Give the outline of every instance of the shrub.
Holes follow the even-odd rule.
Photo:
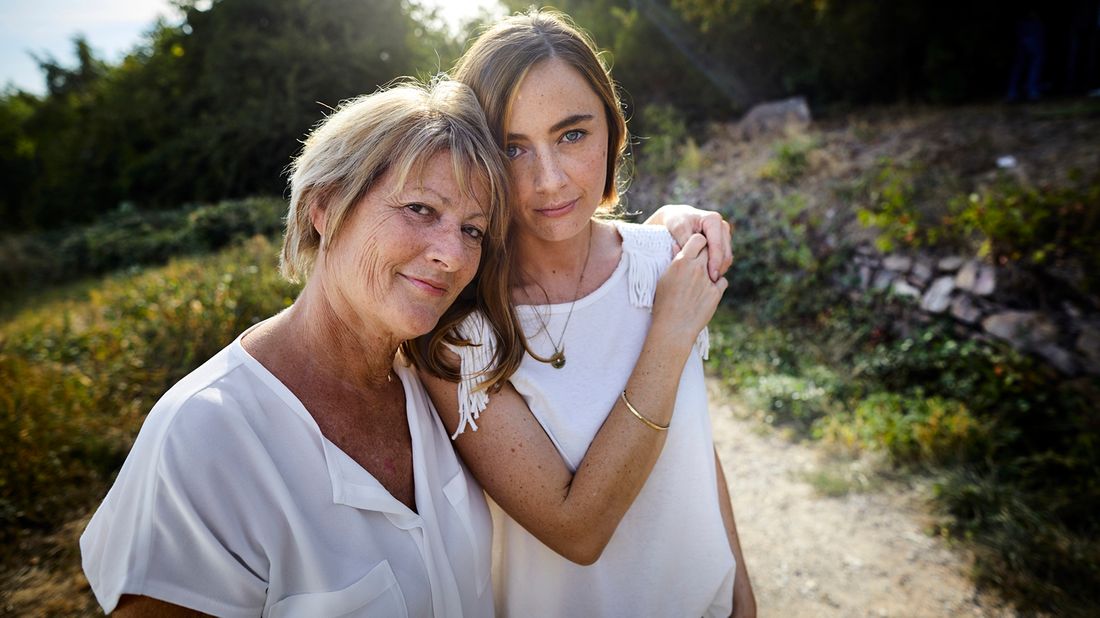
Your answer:
[[[1044,269],[1071,267],[1077,271],[1084,291],[1095,292],[1100,288],[1096,274],[1100,268],[1100,245],[1094,241],[1100,234],[1100,182],[1081,188],[1041,188],[1026,187],[1002,178],[993,188],[951,201],[952,216],[942,225],[955,225],[967,236],[978,240],[980,253],[1002,265],[1016,263],[1024,267]]]
[[[851,446],[857,445],[871,450],[883,449],[898,463],[940,464],[965,460],[985,434],[985,430],[963,402],[939,397],[926,397],[918,390],[910,395],[887,392],[877,392],[858,402],[851,413],[829,417],[819,428],[819,436]]]
[[[748,400],[764,413],[764,420],[770,424],[781,424],[792,425],[804,433],[819,419],[825,417],[830,411],[833,405],[825,388],[808,379],[781,374],[761,375],[743,390]]]
[[[213,256],[175,261],[167,266],[142,273],[110,276],[81,300],[59,302],[23,312],[0,329],[0,382],[6,385],[0,396],[0,536],[5,538],[19,528],[57,525],[66,518],[66,508],[86,507],[90,496],[99,496],[122,461],[145,414],[166,388],[220,349],[250,325],[290,304],[297,288],[282,281],[276,270],[276,250],[262,235],[241,246]]]
[[[801,177],[809,169],[809,153],[817,147],[817,141],[804,136],[795,136],[775,143],[773,147],[773,156],[760,171],[761,178],[775,181],[785,185],[792,183]]]
[[[18,289],[30,289],[134,266],[165,263],[170,257],[217,250],[232,242],[258,234],[269,235],[281,229],[286,203],[279,198],[249,198],[171,211],[140,212],[126,207],[109,214],[95,224],[58,232],[2,237],[0,243],[0,283]]]
[[[681,155],[688,143],[695,144],[690,140],[683,112],[668,104],[648,104],[641,108],[638,118],[638,122],[642,137],[637,150],[637,173],[643,177],[658,176],[667,176],[679,169],[681,162]]]

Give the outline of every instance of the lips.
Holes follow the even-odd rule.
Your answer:
[[[541,215],[553,218],[563,216],[567,214],[573,210],[578,200],[575,199],[568,202],[550,205],[549,207],[537,209],[534,211]]]
[[[425,292],[434,296],[443,296],[447,293],[449,288],[447,284],[443,282],[429,278],[412,276],[413,275],[400,274],[415,287]]]

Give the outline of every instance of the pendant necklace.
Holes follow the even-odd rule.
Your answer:
[[[562,369],[566,363],[564,339],[572,314],[580,292],[591,251],[593,229],[593,224],[589,222],[589,237],[584,261],[575,291],[564,326],[556,344],[551,335],[547,324],[543,319],[540,313],[536,311],[535,314],[554,349],[554,353],[549,357],[542,357],[528,351],[537,361],[550,364],[554,369]]]

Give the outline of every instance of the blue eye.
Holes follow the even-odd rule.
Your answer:
[[[508,159],[513,159],[519,156],[521,152],[519,147],[515,145],[507,145],[505,148],[505,154]]]
[[[479,228],[475,226],[463,226],[463,232],[473,239],[480,243],[484,237],[484,231]]]
[[[563,140],[569,143],[574,143],[581,140],[587,132],[579,129],[575,129],[566,132],[563,136]]]

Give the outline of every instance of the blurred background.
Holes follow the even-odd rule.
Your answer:
[[[712,394],[744,430],[763,440],[759,457],[789,458],[785,444],[807,449],[808,464],[792,472],[811,492],[794,499],[812,512],[870,501],[914,525],[918,554],[943,550],[958,572],[966,592],[933,606],[916,599],[908,579],[853,566],[781,587],[779,573],[802,558],[764,558],[783,551],[783,533],[765,522],[808,523],[748,504],[739,523],[761,597],[762,615],[1096,615],[1100,606],[1100,159],[1100,0],[926,2],[914,0],[564,0],[557,3],[604,48],[622,89],[632,137],[625,207],[638,214],[675,201],[721,211],[735,225],[731,287],[712,328]],[[148,409],[163,391],[248,326],[287,305],[297,292],[275,272],[288,164],[309,128],[340,102],[404,75],[429,76],[449,68],[481,26],[528,3],[490,0],[116,0],[100,2],[0,0],[0,290],[0,614],[87,615],[98,611],[80,571],[76,539],[116,473]],[[871,579],[883,585],[881,609],[826,594],[823,589],[864,587]],[[738,476],[737,453],[724,455],[737,509],[739,477],[750,503],[752,479]],[[847,540],[825,536],[803,551],[829,553]],[[942,576],[916,558],[906,568]]]

